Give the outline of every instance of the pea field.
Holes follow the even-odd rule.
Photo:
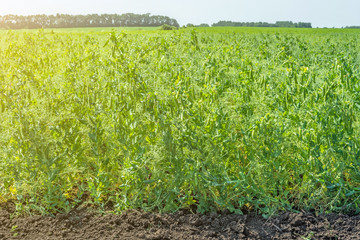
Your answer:
[[[90,206],[103,211],[110,209],[116,212],[133,209],[148,211],[173,212],[182,209],[190,209],[201,213],[226,209],[236,213],[256,212],[268,216],[282,211],[359,212],[360,196],[360,31],[336,29],[187,28],[173,31],[145,30],[64,31],[60,30],[0,31],[0,202],[13,201],[18,212],[38,213],[43,214],[69,211],[80,206]]]

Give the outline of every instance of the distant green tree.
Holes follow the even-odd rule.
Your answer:
[[[205,23],[201,23],[203,24],[199,24],[198,27],[209,27],[209,24]]]
[[[161,30],[176,30],[177,28],[178,27],[171,26],[167,24],[165,24],[161,26]]]

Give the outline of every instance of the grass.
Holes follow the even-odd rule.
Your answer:
[[[5,31],[1,33],[0,73],[0,192],[2,201],[12,200],[16,202],[17,210],[41,213],[61,212],[89,204],[100,209],[111,208],[119,212],[133,207],[146,210],[175,211],[181,208],[191,208],[200,212],[228,209],[234,212],[254,211],[268,215],[284,210],[313,209],[318,212],[339,211],[358,211],[360,191],[359,150],[359,59],[360,48],[357,31],[334,29],[322,30],[231,28],[211,28],[207,29],[184,29],[177,31],[159,31],[75,30]]]

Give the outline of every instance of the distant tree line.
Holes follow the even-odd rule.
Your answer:
[[[302,22],[294,23],[291,21],[277,21],[276,23],[258,22],[240,22],[224,21],[220,21],[217,23],[215,23],[212,25],[213,27],[218,26],[223,26],[242,27],[278,27],[297,28],[312,28],[312,27],[311,23]]]
[[[189,24],[182,26],[185,27],[210,27],[210,25],[206,23],[204,23],[197,25],[191,23],[187,23]]]
[[[360,28],[360,26],[347,26],[344,28]]]
[[[105,14],[71,15],[67,14],[45,15],[31,15],[27,16],[11,15],[0,16],[0,28],[7,29],[24,29],[47,28],[71,28],[94,27],[144,27],[161,26],[165,24],[170,26],[179,27],[178,21],[166,16],[142,14],[125,13],[127,14]]]

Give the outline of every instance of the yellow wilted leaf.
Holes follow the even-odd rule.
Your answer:
[[[9,189],[10,192],[15,195],[17,192],[15,187],[14,186],[10,186]]]

